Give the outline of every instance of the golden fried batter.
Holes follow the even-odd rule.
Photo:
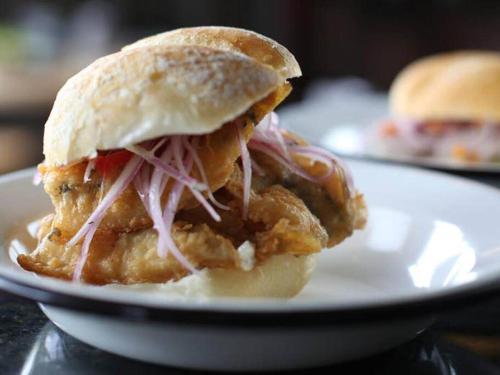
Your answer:
[[[96,236],[92,241],[89,254],[82,273],[82,281],[93,284],[121,283],[126,284],[154,282],[163,282],[179,279],[189,273],[170,253],[166,258],[162,258],[157,255],[156,246],[158,237],[156,231],[151,228],[130,233],[126,233]],[[222,236],[215,233],[205,224],[199,224],[193,225],[181,222],[176,222],[172,231],[172,236],[181,251],[196,268],[239,268],[239,260],[237,251],[230,241]],[[28,255],[19,255],[18,262],[24,269],[44,275],[68,280],[72,278],[74,269],[80,255],[80,245],[66,248],[62,239],[57,231],[50,232],[50,226],[43,227],[39,234],[42,239],[49,234],[36,251]]]
[[[181,209],[177,214],[172,236],[178,247],[196,268],[240,268],[237,247],[247,240],[254,244],[256,262],[261,262],[274,255],[284,253],[303,255],[317,252],[326,246],[336,244],[352,234],[353,230],[364,225],[363,199],[359,194],[352,198],[344,185],[342,173],[334,175],[319,185],[293,174],[264,154],[252,151],[252,157],[266,173],[262,176],[254,172],[247,219],[242,218],[243,175],[238,164],[233,164],[232,172],[225,184],[215,195],[220,202],[230,206],[230,210],[218,210],[222,220],[216,223],[202,206]],[[189,272],[174,257],[160,258],[157,254],[157,233],[145,219],[142,228],[131,230],[127,220],[138,220],[137,210],[143,208],[137,196],[122,195],[107,218],[108,223],[114,220],[115,227],[108,227],[107,231],[99,231],[92,241],[88,258],[82,274],[82,280],[91,284],[162,282],[181,278]],[[80,254],[80,245],[68,248],[64,246],[68,239],[60,229],[56,214],[45,220],[40,231],[40,238],[50,233],[34,253],[17,258],[23,268],[46,275],[70,280]],[[62,200],[67,199],[60,207],[71,207],[70,201],[76,202],[73,209],[91,213],[91,194],[79,194],[81,189],[98,190],[91,185],[79,183],[80,187],[62,194]],[[72,184],[75,174],[63,174],[59,177]],[[130,187],[124,194],[135,193]],[[144,211],[142,217],[149,218]]]
[[[311,254],[319,251],[327,245],[328,236],[318,219],[312,214],[301,199],[291,192],[279,185],[272,185],[258,192],[253,191],[251,195],[248,210],[248,218],[243,220],[241,211],[242,205],[242,198],[241,170],[236,166],[234,173],[224,188],[217,193],[216,197],[232,208],[228,211],[220,210],[221,222],[214,222],[203,208],[199,207],[179,212],[177,218],[193,223],[206,223],[215,231],[230,239],[236,247],[248,239],[255,245],[256,258],[261,261],[271,255],[287,252],[296,255]]]
[[[253,193],[251,197],[248,221],[241,220],[241,203],[237,197],[240,183],[241,172],[237,166],[231,178],[227,192],[234,189],[235,195],[225,194],[233,200],[226,201],[233,209],[229,211],[219,210],[222,220],[219,224],[212,220],[203,208],[197,207],[179,212],[172,232],[172,236],[180,250],[196,268],[240,268],[239,259],[236,249],[243,241],[250,240],[255,246],[255,256],[258,263],[274,255],[285,253],[303,255],[320,251],[326,244],[328,236],[316,217],[314,217],[300,199],[283,187],[274,185],[258,193]],[[88,283],[101,284],[116,282],[126,284],[149,282],[163,282],[185,276],[189,272],[171,256],[164,259],[157,256],[157,232],[151,228],[128,233],[111,232],[94,236],[88,258],[82,274],[82,280]],[[57,278],[70,279],[80,254],[80,245],[66,248],[63,244],[67,241],[49,219],[45,220],[39,234],[41,239],[47,236],[36,251],[28,255],[22,255],[17,259],[23,268]],[[218,198],[223,197],[224,193],[220,192]]]
[[[254,172],[252,186],[254,190],[258,192],[270,186],[278,184],[284,187],[301,199],[312,213],[318,218],[327,232],[329,237],[327,245],[331,247],[339,243],[352,234],[355,229],[360,229],[365,225],[366,219],[365,205],[362,195],[358,194],[351,197],[344,180],[345,176],[340,170],[332,175],[320,184],[315,183],[291,172],[285,167],[268,156],[258,151],[251,151],[251,156],[265,171],[264,176],[257,176]],[[300,163],[302,168],[311,174],[320,176],[325,173],[323,164],[302,160],[295,160]]]
[[[106,169],[106,175],[104,179],[97,168],[91,176],[90,181],[83,183],[86,161],[66,168],[49,168],[41,167],[44,177],[44,188],[49,195],[55,208],[54,226],[60,230],[64,238],[70,239],[80,228],[95,209],[102,195],[118,176],[121,168]],[[203,164],[211,190],[215,191],[224,185],[231,174],[234,166],[235,160],[239,157],[240,149],[234,125],[230,123],[210,135],[203,136],[197,148],[197,152]],[[129,232],[150,227],[152,223],[133,185],[130,185],[116,200],[106,213],[99,227],[98,232]],[[179,209],[186,207],[192,207],[199,204],[186,189],[179,204]],[[243,136],[248,140],[252,134],[253,124],[245,118],[239,121],[246,121]],[[162,197],[164,205],[168,197],[172,184],[168,183]],[[196,168],[191,175],[200,180]]]

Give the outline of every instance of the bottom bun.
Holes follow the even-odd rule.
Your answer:
[[[204,289],[208,296],[241,297],[265,297],[290,298],[298,294],[309,281],[315,265],[315,257],[311,255],[307,256],[295,256],[288,254],[283,254],[271,257],[263,263],[249,271],[237,270],[229,270],[215,269],[206,271],[206,281]]]
[[[188,276],[176,281],[171,281],[161,284],[138,284],[118,287],[154,292],[171,297],[184,298],[243,297],[278,298],[290,298],[298,294],[308,282],[314,269],[315,263],[315,255],[297,256],[286,254],[273,256],[258,266],[249,271],[240,270],[206,269],[197,274]]]

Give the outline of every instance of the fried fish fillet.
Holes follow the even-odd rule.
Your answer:
[[[241,203],[234,199],[228,203],[235,209],[230,211],[220,210],[223,220],[218,223],[204,216],[206,212],[198,207],[180,212],[172,230],[172,237],[181,252],[197,269],[208,268],[236,269],[241,268],[237,248],[243,241],[248,240],[255,244],[255,259],[257,264],[274,255],[286,253],[296,255],[303,255],[318,252],[326,245],[327,235],[317,218],[313,216],[301,200],[283,187],[275,185],[251,196],[248,220],[243,222],[239,210]],[[156,247],[158,238],[156,231],[151,228],[128,233],[112,232],[96,235],[91,244],[89,255],[82,273],[82,281],[94,284],[118,283],[127,284],[151,282],[161,282],[180,279],[189,272],[173,256],[162,258],[158,256]],[[37,250],[28,255],[20,255],[17,260],[23,268],[45,275],[70,280],[80,253],[80,246],[66,247],[65,240],[58,229],[53,224],[51,215],[41,228],[39,235],[41,242]],[[235,237],[229,233],[238,233]]]
[[[322,245],[331,247],[341,242],[352,234],[354,230],[363,228],[366,222],[366,209],[362,194],[356,193],[352,196],[345,181],[346,177],[340,169],[319,184],[313,182],[293,173],[270,157],[258,151],[251,151],[251,158],[263,169],[264,175],[253,173],[252,180],[252,194],[259,194],[274,186],[279,186],[284,189],[303,202],[312,216],[318,219],[321,227],[327,234],[327,241]],[[224,188],[242,200],[243,190],[241,172],[236,168],[235,171]],[[286,203],[280,206],[261,205],[260,209],[267,215],[273,215],[277,217],[286,217],[289,207]],[[322,175],[324,166],[319,163],[307,163],[302,160],[301,167],[312,175]]]
[[[243,191],[241,170],[237,164],[225,186],[217,191],[216,199],[232,208],[228,210],[218,210],[222,220],[216,223],[201,206],[181,210],[177,215],[172,234],[173,239],[181,251],[196,268],[211,268],[234,269],[241,268],[237,249],[245,240],[255,244],[255,259],[258,264],[274,255],[286,253],[298,256],[317,252],[329,244],[339,242],[351,234],[354,229],[364,226],[363,203],[361,196],[352,197],[348,194],[334,195],[325,188],[318,188],[310,181],[289,174],[267,156],[253,152],[251,156],[257,160],[265,171],[265,176],[254,175],[247,219],[243,220],[241,212]],[[90,253],[83,271],[82,279],[86,282],[95,284],[118,283],[127,284],[176,280],[186,275],[187,271],[174,257],[160,258],[156,251],[157,234],[152,228],[129,232],[106,232],[96,236],[92,242]],[[79,246],[65,248],[65,241],[50,215],[39,233],[40,238],[46,238],[35,252],[19,257],[19,263],[26,269],[42,274],[70,280],[80,252]],[[349,200],[347,205],[341,206],[339,199]],[[360,214],[354,215],[351,210],[359,210]]]
[[[86,283],[97,284],[120,283],[124,284],[164,282],[170,280],[178,280],[190,272],[171,255],[164,258],[157,255],[156,246],[158,237],[154,229],[150,228],[128,233],[114,233],[96,236],[91,244],[89,255],[84,266],[81,279]],[[196,268],[239,268],[239,260],[237,251],[231,242],[222,236],[215,233],[205,224],[198,224],[194,225],[181,222],[176,222],[173,227],[172,237],[181,251]],[[55,231],[49,225],[40,230],[41,243],[35,251],[27,255],[20,255],[17,260],[24,269],[48,276],[70,280],[80,255],[80,244],[66,248],[65,242],[60,236],[59,232]]]
[[[44,188],[49,195],[55,208],[54,227],[58,228],[64,238],[69,239],[78,231],[97,206],[103,194],[116,179],[121,169],[119,163],[115,160],[112,168],[96,168],[90,177],[90,181],[84,182],[84,175],[87,163],[83,162],[64,168],[51,168],[41,167],[44,180]],[[235,162],[239,156],[240,148],[235,128],[233,123],[229,123],[214,133],[201,137],[197,150],[198,155],[203,165],[211,190],[214,191],[225,185],[232,173]],[[98,229],[98,233],[115,232],[130,232],[150,227],[152,222],[141,201],[133,184],[130,184],[125,190],[115,201],[107,211]],[[199,204],[186,189],[179,204],[179,209]],[[246,122],[242,132],[246,140],[251,137],[253,129],[253,123],[246,117],[239,120]],[[162,197],[163,205],[166,201],[172,186],[171,181],[166,187]],[[198,172],[195,168],[192,175],[199,180]]]
[[[252,189],[248,209],[248,215],[246,219],[242,219],[242,173],[237,165],[233,174],[227,184],[217,192],[216,197],[230,207],[229,211],[219,210],[221,222],[214,222],[202,207],[182,211],[178,214],[178,218],[192,223],[206,223],[215,231],[230,239],[237,246],[247,240],[252,242],[256,248],[255,254],[258,260],[262,260],[271,255],[285,253],[296,255],[312,254],[319,251],[327,245],[328,235],[318,219],[311,212],[300,198],[287,189],[279,185],[271,185],[257,192]]]

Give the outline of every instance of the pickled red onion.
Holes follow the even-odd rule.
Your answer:
[[[172,227],[178,205],[184,189],[184,185],[177,181],[174,185],[171,191],[162,217],[166,230],[169,235],[165,237],[166,245],[181,265],[192,273],[196,273],[197,271],[193,265],[189,262],[178,248],[171,235]],[[187,172],[190,172],[192,165],[192,159],[188,154],[185,166]]]
[[[66,246],[71,247],[75,245],[84,237],[85,238],[81,248],[81,253],[75,268],[74,277],[75,281],[79,279],[87,258],[91,241],[108,208],[113,204],[116,199],[126,188],[133,180],[144,160],[137,156],[134,156],[128,161],[123,170],[106,195],[101,201],[93,212],[75,235],[67,242]]]
[[[42,182],[42,178],[41,173],[37,170],[36,170],[33,176],[33,180],[32,181],[33,185],[37,186]]]
[[[263,168],[252,158],[251,157],[251,161],[252,171],[254,171],[260,176],[264,176],[265,174],[265,172]]]
[[[179,138],[182,136],[176,136],[172,138],[172,143],[174,150],[174,158],[178,169],[181,173],[185,175],[190,175],[186,168],[182,159],[182,140]],[[220,216],[200,192],[194,189],[190,186],[187,186],[193,195],[198,201],[201,204],[214,220],[220,222],[221,220]],[[188,152],[187,159],[190,160],[190,170],[192,167],[193,159],[192,154]]]
[[[152,154],[147,150],[139,146],[130,146],[126,148],[133,153],[140,156],[149,163],[162,170],[171,177],[187,186],[191,186],[193,189],[200,190],[204,190],[208,188],[208,187],[189,176],[185,176],[181,174],[174,168],[168,164],[163,162],[157,157]]]
[[[355,194],[352,176],[348,168],[341,159],[326,150],[310,145],[299,145],[292,139],[287,139],[287,133],[279,127],[279,117],[273,112],[268,115],[256,126],[254,134],[248,144],[248,147],[264,153],[282,164],[294,173],[306,179],[316,183],[320,183],[336,171],[341,171],[344,176],[348,189],[351,195]],[[312,176],[296,163],[291,156],[293,154],[306,157],[313,161],[319,162],[323,164],[327,167],[327,171],[321,176]]]
[[[248,143],[248,147],[254,150],[259,151],[265,154],[282,164],[294,173],[306,179],[316,183],[319,181],[316,177],[310,175],[304,171],[292,161],[288,161],[285,156],[284,156],[277,151],[276,148],[269,144],[251,139]]]
[[[95,159],[92,159],[88,161],[84,174],[83,181],[85,183],[89,181],[90,181],[90,176],[93,170],[95,169],[96,161]]]
[[[241,158],[243,170],[243,208],[242,215],[243,219],[247,219],[250,195],[251,185],[252,169],[252,165],[249,152],[244,138],[242,132],[241,125],[236,124],[236,130],[239,143],[240,147]]]
[[[192,139],[193,145],[191,145],[187,137],[182,137],[183,144],[191,155],[201,177],[204,184],[209,187],[208,179],[202,163],[197,153],[195,148],[197,145],[199,138],[193,137]],[[210,188],[207,191],[207,195],[210,201],[217,207],[224,210],[229,210],[229,207],[217,201],[214,196]]]
[[[169,178],[169,176],[164,174],[160,168],[154,168],[149,184],[149,188],[147,192],[147,203],[149,208],[148,211],[153,222],[153,228],[158,232],[158,240],[157,251],[160,257],[167,257],[166,239],[170,234],[166,229],[162,219],[162,214],[161,199],[164,189]],[[171,149],[166,149],[159,158],[166,163],[170,162],[172,156],[170,150]]]
[[[153,226],[158,234],[158,255],[165,258],[170,252],[183,267],[192,272],[196,272],[195,268],[177,247],[172,237],[172,228],[175,217],[184,189],[188,188],[197,201],[201,204],[214,220],[221,221],[220,216],[210,203],[222,209],[230,208],[218,202],[211,191],[203,164],[196,150],[198,138],[194,136],[170,136],[163,138],[154,145],[150,142],[126,148],[135,155],[127,163],[117,179],[81,228],[67,244],[67,246],[74,246],[84,237],[81,253],[75,268],[74,279],[78,280],[81,276],[89,251],[91,241],[107,210],[130,183],[134,184],[138,194],[153,222]],[[264,174],[264,170],[250,157],[249,148],[264,153],[277,161],[296,174],[308,180],[319,183],[325,178],[340,170],[344,173],[348,186],[352,187],[352,179],[347,168],[340,159],[327,151],[314,146],[299,145],[280,128],[277,115],[271,112],[258,126],[247,145],[243,136],[241,125],[235,125],[240,149],[243,172],[243,219],[247,218],[251,186],[252,169],[259,174]],[[293,160],[292,155],[302,156],[325,165],[327,170],[323,176],[314,176],[308,173]],[[170,178],[175,180],[169,194],[164,208],[162,208],[161,198]],[[94,166],[91,159],[87,165],[84,176],[84,182],[88,181]],[[201,182],[190,176],[193,164],[195,164],[201,178]],[[154,155],[165,145],[160,156]],[[201,191],[206,191],[207,200]]]

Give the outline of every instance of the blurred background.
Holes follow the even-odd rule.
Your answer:
[[[375,93],[384,93],[399,70],[416,58],[436,52],[457,49],[500,49],[500,1],[473,1],[457,0],[411,1],[399,0],[371,1],[279,0],[228,1],[212,0],[71,1],[26,1],[2,0],[0,6],[0,173],[33,165],[42,160],[41,145],[44,124],[58,89],[66,79],[99,56],[117,50],[123,45],[144,36],[180,27],[202,25],[224,25],[248,28],[266,35],[284,44],[295,54],[303,69],[304,77],[294,83],[295,90],[287,102],[290,108],[298,108],[304,99],[328,91],[334,81],[336,88],[368,87]],[[380,115],[380,104],[370,116]]]

